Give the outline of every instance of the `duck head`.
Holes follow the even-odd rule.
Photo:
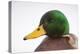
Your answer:
[[[63,36],[64,35],[69,34],[69,25],[68,21],[66,17],[61,11],[57,10],[53,10],[46,12],[42,17],[40,21],[40,23],[37,29],[36,29],[31,33],[25,36],[24,39],[25,40],[37,38],[43,35],[46,35],[51,38],[58,38]]]

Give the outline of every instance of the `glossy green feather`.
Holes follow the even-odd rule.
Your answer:
[[[57,37],[62,37],[62,35],[70,34],[69,33],[69,25],[68,21],[66,17],[61,11],[57,10],[52,10],[50,11],[49,11],[43,15],[41,19],[40,24],[41,26],[43,23],[43,27],[47,33],[48,36],[52,38]]]

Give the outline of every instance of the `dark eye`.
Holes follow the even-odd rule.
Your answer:
[[[40,29],[41,28],[36,29],[39,31]]]
[[[48,18],[49,23],[51,20],[51,18]]]
[[[52,18],[48,18],[48,22],[51,22],[53,19]]]
[[[54,22],[54,20],[52,20],[49,22]]]

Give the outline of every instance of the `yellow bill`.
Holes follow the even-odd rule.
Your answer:
[[[45,34],[46,34],[46,32],[43,27],[43,25],[40,26],[35,30],[31,33],[24,37],[24,40],[32,39],[37,38]]]

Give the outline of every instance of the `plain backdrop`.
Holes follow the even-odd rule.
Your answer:
[[[9,54],[8,51],[8,0],[0,0],[0,54]],[[77,54],[75,53],[79,54],[80,50],[80,49],[75,49],[77,50],[66,50],[58,51],[54,51],[50,52],[52,51],[48,52],[43,52],[29,53],[15,53],[18,54],[54,54],[52,53],[57,54],[65,54],[63,53],[68,54]],[[35,2],[49,2],[54,3],[52,2],[61,3],[70,3],[68,4],[72,3],[75,4],[79,4],[80,6],[79,2],[80,2],[79,0],[55,0],[57,1],[53,0],[49,1],[51,0],[32,0]],[[80,46],[80,38],[78,38],[78,42],[79,44],[78,45]],[[80,27],[79,29],[80,26],[78,28],[80,32]],[[79,46],[78,48],[80,48]],[[29,0],[29,1],[30,1],[31,0]],[[80,10],[80,7],[79,8]],[[80,11],[79,12],[80,14]],[[80,20],[80,19],[79,18],[79,20]],[[79,21],[79,23],[80,23],[80,22]]]
[[[61,11],[65,15],[69,22],[70,29],[70,33],[75,34],[77,37],[78,35],[78,6],[74,4],[68,4],[54,3],[45,3],[41,2],[43,3],[39,2],[28,2],[24,1],[26,2],[22,1],[17,1],[19,2],[15,1],[17,2],[12,2],[12,16],[11,16],[12,18],[11,22],[12,20],[12,27],[11,25],[12,29],[12,39],[11,37],[12,41],[11,40],[12,44],[12,48],[11,46],[12,50],[13,53],[18,52],[34,52],[37,47],[42,43],[43,39],[45,39],[46,35],[44,35],[35,39],[27,40],[25,41],[23,40],[24,36],[28,35],[30,33],[35,29],[38,27],[39,23],[41,18],[44,14],[45,13],[48,11],[53,10],[57,10]]]

